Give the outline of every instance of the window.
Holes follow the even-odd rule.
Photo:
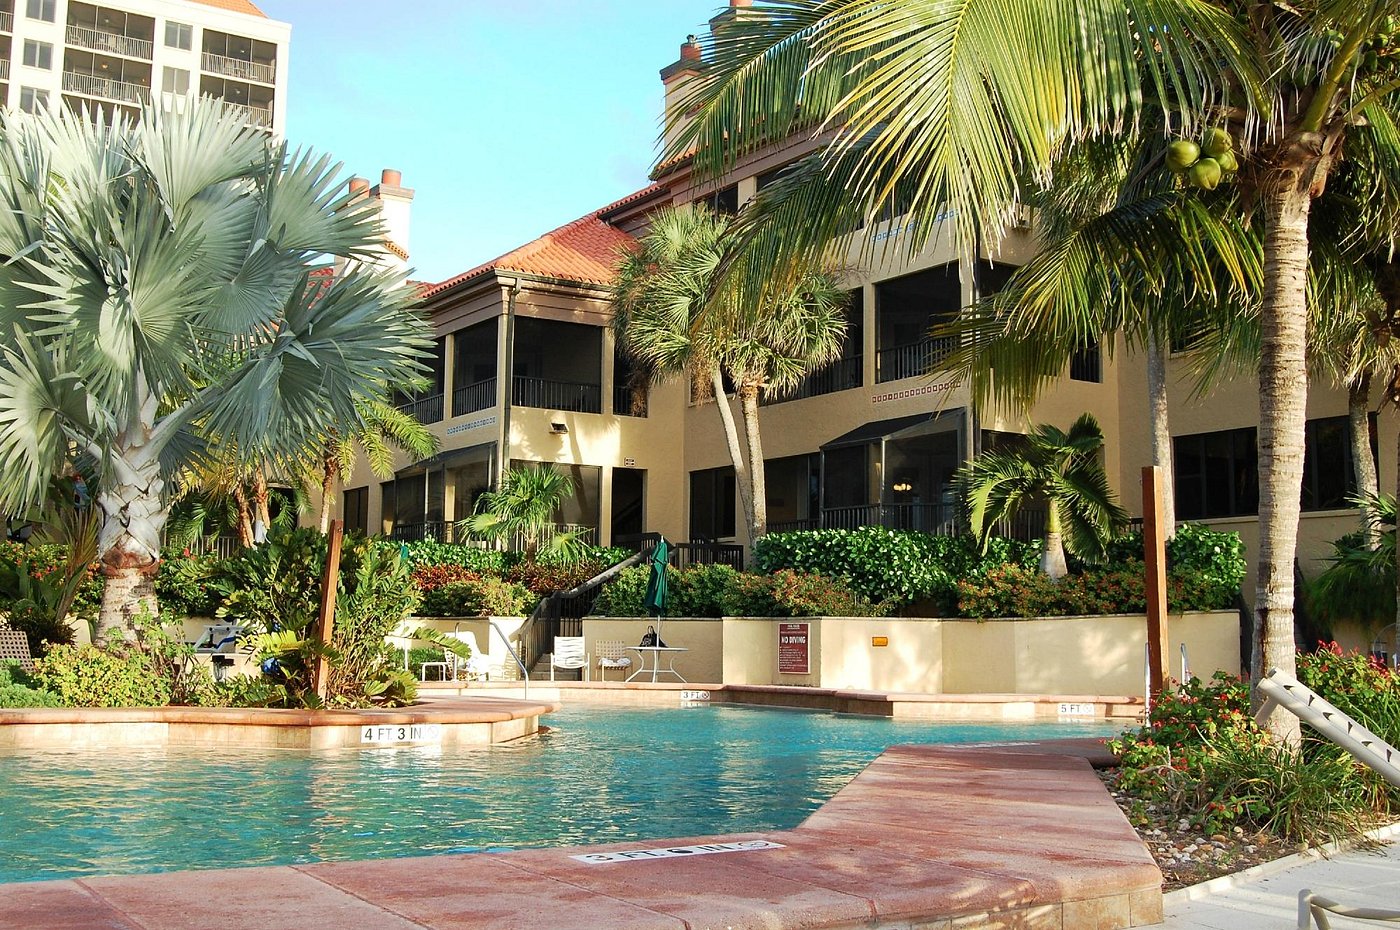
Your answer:
[[[52,69],[52,58],[53,46],[49,43],[39,42],[32,40],[25,40],[23,48],[23,62],[25,66],[48,70]]]
[[[736,496],[733,466],[692,472],[690,476],[690,533],[692,538],[712,540],[736,536],[735,502]]]
[[[368,487],[345,490],[343,512],[344,528],[347,533],[353,531],[363,534],[368,532]]]
[[[1093,342],[1088,345],[1075,350],[1071,356],[1069,368],[1069,376],[1071,380],[1094,383],[1102,383],[1102,362],[1100,348],[1098,342]]]
[[[20,110],[29,113],[37,113],[48,108],[48,91],[29,87],[21,87],[20,98]]]
[[[922,376],[930,372],[954,347],[950,337],[930,338],[929,331],[934,325],[951,321],[963,305],[962,292],[957,262],[876,284],[877,368],[877,383]]]
[[[56,0],[27,0],[26,14],[28,18],[50,22],[55,22],[55,6]]]
[[[1309,420],[1306,425],[1304,469],[1301,506],[1304,511],[1350,508],[1348,499],[1356,490],[1350,426],[1347,416]],[[1369,433],[1371,452],[1374,461],[1376,454],[1376,436],[1374,415],[1372,415]]]
[[[164,44],[168,47],[189,50],[192,46],[192,29],[190,25],[167,20]]]
[[[732,216],[738,213],[738,192],[737,185],[730,185],[694,201],[695,205],[703,205],[716,214],[724,216]]]
[[[168,67],[163,67],[163,88],[165,92],[183,95],[188,95],[190,88],[190,71],[183,69]]]

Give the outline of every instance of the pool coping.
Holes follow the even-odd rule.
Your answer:
[[[889,749],[794,830],[555,849],[92,878],[0,885],[0,930],[100,927],[116,930],[243,927],[295,930],[321,925],[342,930],[505,930],[536,927],[605,927],[616,930],[831,928],[861,927],[942,930],[1112,930],[1162,922],[1161,872],[1084,757],[1030,747],[900,746]]]

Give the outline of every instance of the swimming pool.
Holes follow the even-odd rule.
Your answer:
[[[1102,723],[940,724],[725,705],[656,709],[623,709],[581,705],[545,717],[548,733],[491,748],[245,752],[199,749],[0,754],[0,883],[110,874],[483,851],[792,828],[834,794],[888,746],[903,743],[946,743],[1105,735],[1119,728]]]

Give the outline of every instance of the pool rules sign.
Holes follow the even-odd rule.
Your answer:
[[[778,625],[778,673],[783,674],[792,674],[803,675],[810,674],[810,622],[785,622]]]

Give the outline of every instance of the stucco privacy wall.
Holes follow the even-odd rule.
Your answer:
[[[902,618],[809,618],[799,621],[810,623],[810,674],[778,674],[777,624],[792,621],[778,618],[666,618],[661,629],[666,644],[689,649],[676,659],[675,668],[691,682],[798,686],[923,693],[1143,694],[1146,618],[1142,615],[986,620]],[[1217,671],[1240,673],[1238,614],[1232,610],[1171,616],[1167,624],[1172,673],[1178,674],[1179,646],[1187,646],[1192,674],[1205,679]],[[651,619],[588,618],[583,622],[587,650],[596,656],[596,644],[607,640],[637,645]],[[873,645],[882,636],[888,645]]]

